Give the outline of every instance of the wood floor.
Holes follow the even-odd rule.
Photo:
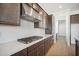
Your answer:
[[[64,37],[60,37],[58,38],[56,43],[51,46],[53,47],[51,47],[46,55],[47,56],[75,56],[75,45],[72,45],[69,47],[66,42]]]

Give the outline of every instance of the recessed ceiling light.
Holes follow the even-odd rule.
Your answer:
[[[63,8],[64,7],[60,5],[59,8]]]

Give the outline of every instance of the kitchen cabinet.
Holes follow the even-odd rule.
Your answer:
[[[79,14],[75,14],[77,15],[71,15],[70,18],[70,23],[73,24],[78,24],[79,22]]]
[[[33,9],[32,15],[34,18],[39,19],[39,13],[34,10]]]
[[[52,36],[45,39],[45,44],[44,42],[45,46],[45,55],[47,53],[53,44],[53,42],[54,42],[52,37]]]
[[[40,45],[37,49],[37,56],[44,56],[45,55],[44,52],[45,47],[44,49],[44,44]]]
[[[48,37],[45,41],[45,54],[48,52],[49,48],[49,42]]]
[[[32,16],[32,11],[31,6],[30,8],[27,4],[23,3],[22,4],[24,10],[22,11],[26,12],[22,15],[26,15],[24,14]]]
[[[26,3],[28,6],[33,7],[33,3]]]
[[[38,4],[37,3],[33,3],[33,9],[37,12],[39,13],[39,8],[40,8]]]
[[[26,4],[37,12],[39,13],[39,8],[40,8],[38,4],[36,3],[24,3]]]
[[[79,40],[76,40],[76,56],[79,56]]]
[[[42,11],[44,10],[40,8],[39,11],[39,20],[40,20],[39,24],[39,28],[44,29],[45,29],[44,25],[45,19],[45,15],[46,15],[45,11]]]
[[[37,56],[44,56],[45,54],[44,48],[45,50],[44,45],[44,40],[40,42],[39,41],[39,46],[37,48]]]
[[[45,32],[47,34],[52,34],[52,15],[47,15],[46,17],[46,21]]]
[[[0,24],[4,24],[13,25],[20,25],[20,3],[0,3]]]
[[[28,56],[37,56],[37,51],[38,43],[35,44],[27,48]]]
[[[10,56],[27,56],[27,48],[24,49]]]
[[[28,56],[43,56],[44,54],[44,41],[40,41],[42,42],[39,42],[27,48],[28,54]]]

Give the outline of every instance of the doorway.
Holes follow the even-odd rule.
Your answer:
[[[66,38],[66,20],[58,20],[58,28],[57,39],[60,37]]]

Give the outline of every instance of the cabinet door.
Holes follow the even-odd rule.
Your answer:
[[[0,3],[0,23],[5,24],[16,25],[20,25],[20,4],[18,3]]]
[[[39,46],[37,48],[37,56],[44,56],[45,55],[44,48],[44,40],[40,42],[39,41]]]
[[[44,44],[42,44],[38,47],[37,48],[37,56],[44,56],[45,55],[44,52]]]
[[[49,38],[49,47],[50,49],[53,44],[53,40],[52,36],[50,37]]]
[[[53,44],[53,41],[52,36],[45,39],[45,54],[46,54]]]
[[[24,9],[25,12],[24,15],[27,14],[27,15],[31,15],[32,9],[31,11],[31,6],[30,8],[27,4],[23,3],[22,5]]]
[[[46,39],[45,40],[45,54],[48,52],[49,48],[49,42],[48,38]]]
[[[70,18],[70,23],[73,24],[79,24],[79,14],[75,14],[77,15],[71,15]]]
[[[44,20],[44,12],[41,8],[40,10],[39,15],[40,22],[39,26],[40,28],[44,28],[43,24]]]
[[[37,48],[32,49],[34,50],[28,51],[28,56],[37,56]]]
[[[35,44],[27,48],[28,54],[28,56],[37,56],[37,49],[38,43]]]
[[[27,48],[28,50],[28,56],[41,56],[45,55],[44,52],[44,41],[40,41],[42,42],[39,42]]]
[[[46,26],[45,33],[48,34],[52,34],[52,15],[47,15],[46,18]]]
[[[10,56],[27,56],[27,48],[24,49]]]
[[[39,13],[37,12],[33,9],[32,16],[37,19],[39,19]]]
[[[33,9],[37,11],[39,14],[39,8],[40,8],[37,3],[33,3]]]
[[[25,3],[31,7],[33,7],[33,3]]]
[[[76,55],[79,56],[79,41],[77,39],[76,42]]]

